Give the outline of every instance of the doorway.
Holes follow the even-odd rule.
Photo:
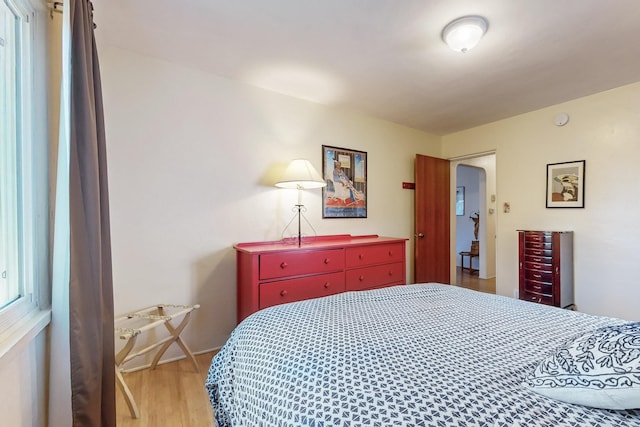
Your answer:
[[[495,223],[496,217],[495,152],[481,155],[455,159],[451,159],[451,182],[453,203],[458,208],[451,213],[451,242],[451,267],[452,283],[477,283],[481,285],[491,282],[495,284],[496,276],[496,252]],[[477,256],[460,256],[460,252],[474,252],[471,247],[476,248]],[[460,209],[460,195],[464,193],[464,208]],[[465,269],[461,268],[463,261]]]

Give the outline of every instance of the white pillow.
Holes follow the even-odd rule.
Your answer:
[[[532,374],[525,379],[524,386],[539,394],[561,401],[597,408],[610,409],[640,409],[640,322],[619,325],[603,327],[582,335],[557,349],[540,363]]]

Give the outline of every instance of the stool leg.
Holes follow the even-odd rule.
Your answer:
[[[136,404],[132,394],[130,390],[124,381],[121,371],[117,366],[115,370],[116,374],[117,385],[123,394],[131,415],[133,419],[139,419],[139,411]]]
[[[135,419],[139,418],[139,411],[132,394],[125,382],[121,370],[121,366],[124,362],[127,356],[134,346],[138,335],[134,335],[129,338],[127,343],[123,349],[119,351],[115,358],[115,365],[116,381],[119,388],[123,394],[131,415]]]
[[[173,342],[177,342],[185,354],[191,361],[198,373],[199,371],[197,363],[193,355],[180,337],[179,335],[189,322],[191,312],[185,314],[181,323],[175,328],[171,325],[168,321],[164,323],[173,338],[165,343],[156,354],[151,365],[151,369],[155,369],[161,357]]]
[[[179,345],[183,352],[190,360],[196,372],[200,372],[198,364],[193,354],[187,346],[179,335],[178,335],[175,342]],[[170,332],[172,332],[173,327],[167,322],[165,325]],[[191,313],[189,313],[185,316],[190,316]]]

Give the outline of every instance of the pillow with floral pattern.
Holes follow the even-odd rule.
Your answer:
[[[605,409],[640,409],[640,322],[602,327],[582,335],[560,347],[539,363],[535,370],[525,379],[524,386],[537,393],[550,398],[570,403]]]

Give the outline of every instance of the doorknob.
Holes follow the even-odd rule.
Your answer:
[[[424,238],[426,236],[422,233],[418,233],[417,235],[416,233],[416,237],[420,238]]]

